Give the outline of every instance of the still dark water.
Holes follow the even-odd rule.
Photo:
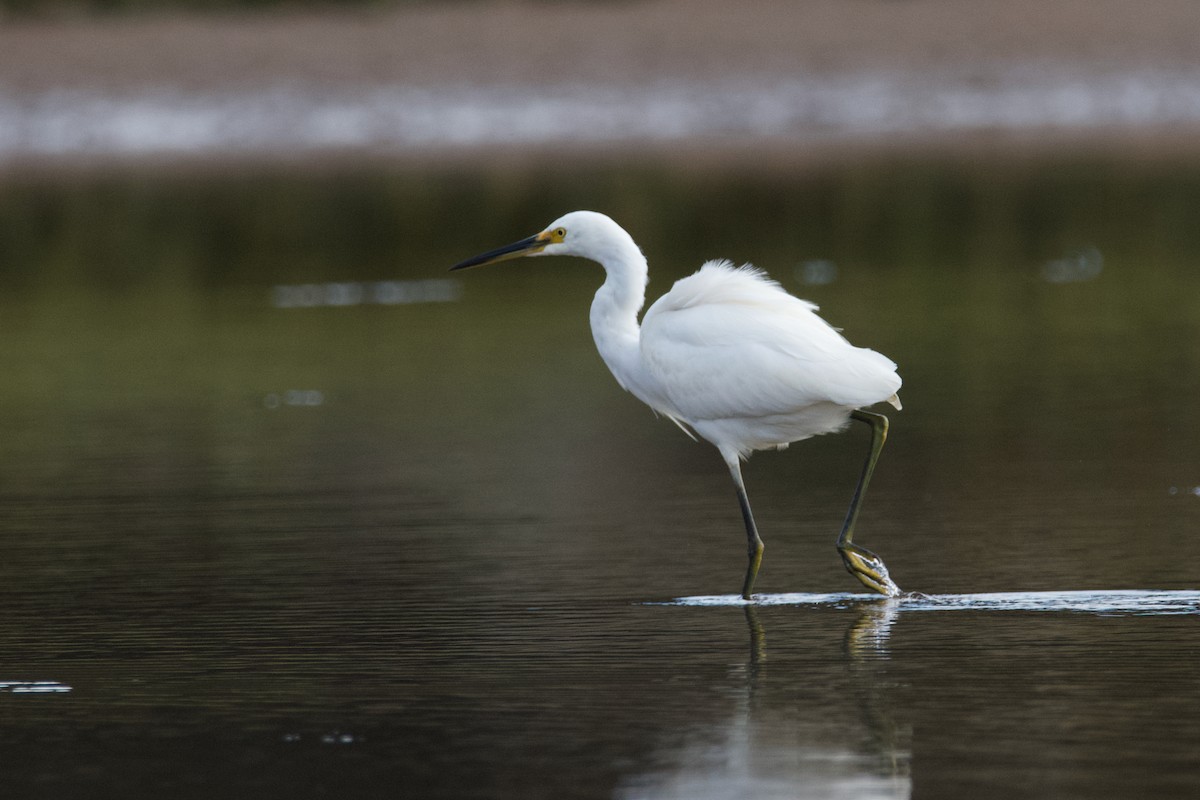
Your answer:
[[[878,163],[801,173],[633,168],[362,169],[15,176],[0,188],[0,787],[6,797],[852,798],[1195,797],[1200,791],[1200,415],[1200,166],[1097,163]],[[745,561],[740,515],[721,459],[621,392],[593,351],[586,309],[603,273],[582,261],[541,259],[450,277],[455,260],[535,232],[566,209],[604,209],[632,232],[650,256],[652,299],[708,257],[752,261],[810,300],[853,340],[895,358],[907,383],[856,537],[883,555],[900,586],[932,597],[895,603],[859,594],[832,546],[868,442],[857,430],[754,456],[745,473],[767,547],[755,608],[735,601]]]

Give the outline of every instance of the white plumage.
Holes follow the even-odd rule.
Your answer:
[[[641,327],[640,348],[643,364],[680,419],[721,449],[731,448],[743,457],[753,450],[777,447],[844,427],[852,410],[886,400],[899,407],[896,394],[901,384],[894,362],[874,351],[855,347],[816,314],[816,305],[792,296],[758,270],[745,266],[736,269],[727,261],[709,261],[696,274],[680,280],[646,312]]]
[[[853,415],[870,423],[877,436],[838,545],[847,566],[866,586],[887,594],[899,593],[878,556],[850,542],[856,510],[886,434],[887,418],[858,410],[885,401],[899,409],[897,364],[877,352],[854,346],[816,314],[817,306],[793,296],[759,270],[722,261],[706,262],[697,273],[680,280],[649,308],[638,325],[648,276],[645,258],[629,234],[604,214],[580,210],[563,216],[539,234],[455,265],[458,269],[526,255],[576,255],[601,263],[607,278],[592,302],[590,320],[598,351],[620,385],[657,411],[715,445],[724,457],[737,486],[747,530],[750,558],[743,594],[748,600],[762,551],[741,476],[739,461],[755,450],[786,447],[789,443],[842,429]]]

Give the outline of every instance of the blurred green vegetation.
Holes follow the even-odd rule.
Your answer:
[[[931,292],[950,275],[992,276],[1004,282],[1014,270],[1035,278],[1044,263],[1096,246],[1107,262],[1128,265],[1103,281],[1152,275],[1162,267],[1193,263],[1200,250],[1200,228],[1193,224],[1200,197],[1200,165],[1131,167],[1105,164],[950,164],[902,162],[843,167],[804,173],[691,172],[683,168],[572,166],[570,181],[552,169],[531,171],[520,165],[492,170],[343,168],[307,173],[276,169],[211,174],[156,171],[8,176],[0,188],[0,284],[10,292],[37,283],[119,290],[170,277],[200,286],[314,280],[424,273],[475,248],[513,237],[577,206],[604,210],[628,228],[649,254],[654,275],[684,275],[707,257],[753,261],[771,271],[816,257],[876,270],[936,277]]]
[[[0,460],[31,465],[47,440],[66,448],[82,430],[128,438],[130,424],[156,443],[165,429],[253,424],[267,393],[313,388],[355,404],[380,427],[417,425],[438,430],[441,440],[411,430],[415,449],[487,431],[531,429],[521,414],[538,413],[551,432],[595,418],[585,407],[616,391],[591,348],[586,309],[601,277],[596,267],[546,258],[461,275],[463,303],[280,310],[271,306],[272,286],[314,283],[442,279],[459,259],[534,232],[568,209],[590,207],[607,212],[632,232],[651,259],[650,301],[706,259],[724,257],[760,265],[792,292],[818,302],[831,323],[902,364],[906,426],[928,424],[927,435],[906,440],[969,469],[1044,447],[1085,458],[1100,448],[1173,462],[1189,456],[1200,425],[1181,403],[1200,392],[1200,265],[1200,165],[908,162],[844,165],[800,173],[574,165],[569,173],[517,164],[484,170],[350,167],[305,171],[283,168],[207,173],[162,170],[11,175],[0,190],[0,356],[6,366]],[[806,285],[802,265],[810,260],[834,263],[836,281]],[[1050,267],[1091,258],[1091,271],[1066,281]],[[941,426],[936,415],[952,409],[972,425]],[[338,440],[359,441],[363,432],[347,429]],[[632,402],[616,413],[642,413]],[[97,415],[124,425],[95,424]],[[575,395],[562,396],[564,376]]]

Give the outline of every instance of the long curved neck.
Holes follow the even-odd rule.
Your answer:
[[[623,241],[615,241],[603,252],[592,256],[605,268],[607,278],[595,295],[590,312],[590,322],[596,346],[602,358],[620,385],[645,401],[644,388],[640,385],[641,365],[639,346],[640,336],[638,314],[644,303],[648,272],[646,259],[631,238],[626,236]]]

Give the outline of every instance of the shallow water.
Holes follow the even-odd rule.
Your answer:
[[[403,796],[438,797],[1191,797],[1197,794],[1200,506],[1195,400],[1200,384],[1199,169],[1101,164],[882,164],[770,177],[649,167],[596,171],[568,184],[548,173],[355,171],[26,177],[0,188],[0,504],[0,700],[6,795],[26,797]],[[541,260],[448,277],[449,263],[532,232],[564,210],[583,205],[609,210],[650,254],[653,297],[707,257],[750,259],[811,300],[853,340],[895,358],[907,383],[856,537],[882,555],[909,597],[893,603],[857,593],[832,545],[868,442],[858,430],[752,458],[745,473],[767,548],[755,605],[737,599],[745,547],[736,501],[716,452],[688,440],[616,387],[591,347],[585,309],[601,275],[582,263]]]

